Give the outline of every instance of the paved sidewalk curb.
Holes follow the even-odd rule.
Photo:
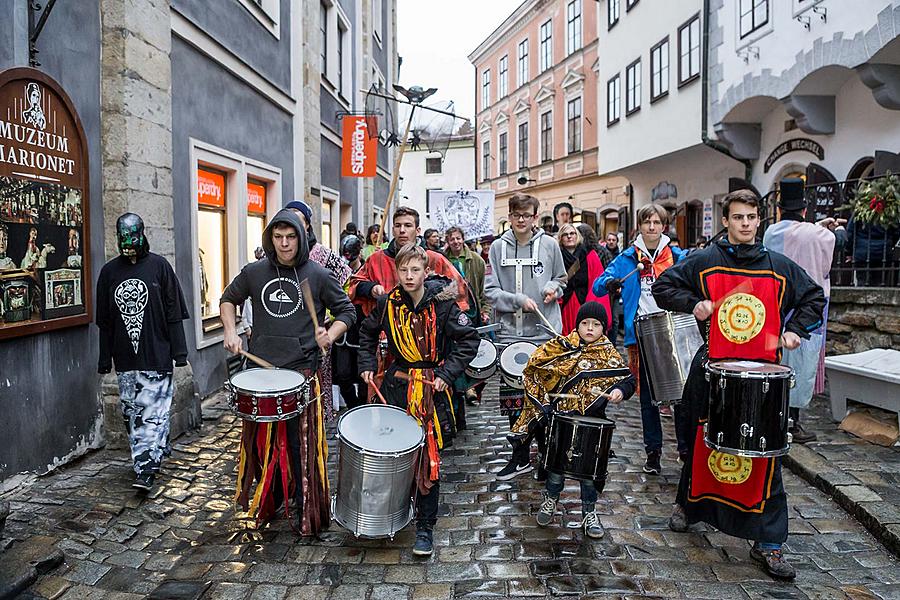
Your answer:
[[[875,492],[852,476],[829,465],[828,461],[812,450],[801,445],[793,445],[789,454],[783,458],[784,464],[793,472],[823,492],[831,496],[835,502],[855,518],[880,542],[893,554],[900,558],[900,511],[889,502],[884,500]]]

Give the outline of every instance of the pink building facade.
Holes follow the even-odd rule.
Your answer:
[[[592,0],[531,0],[521,5],[468,57],[475,67],[476,89],[476,180],[479,188],[496,190],[495,222],[499,228],[505,228],[508,215],[507,199],[514,193],[526,192],[540,198],[542,224],[552,223],[552,208],[556,203],[568,201],[576,208],[576,219],[594,225],[600,234],[616,230],[620,208],[628,203],[627,181],[619,177],[597,178],[597,74],[598,68],[597,3]]]

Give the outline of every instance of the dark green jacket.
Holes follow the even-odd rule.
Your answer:
[[[464,277],[469,287],[470,292],[474,297],[474,304],[478,306],[479,313],[484,313],[489,312],[490,308],[487,302],[484,292],[485,270],[485,262],[479,255],[464,245],[463,250],[461,255],[464,260]],[[445,254],[452,264],[453,260],[447,250]]]

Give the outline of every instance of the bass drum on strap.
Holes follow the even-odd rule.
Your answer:
[[[519,341],[510,344],[500,352],[500,369],[503,380],[508,386],[518,389],[524,389],[523,377],[524,369],[531,356],[537,348],[534,343],[523,341]]]
[[[357,537],[373,538],[392,537],[412,520],[414,512],[414,483],[425,433],[415,419],[399,408],[387,405],[368,404],[351,409],[339,418],[337,426],[339,445],[338,482],[332,501],[332,518]]]
[[[640,316],[635,319],[635,327],[640,354],[650,385],[653,405],[670,405],[680,403],[692,359],[703,342],[694,315],[664,311]]]
[[[749,457],[774,457],[786,455],[790,448],[791,436],[789,432],[789,390],[794,384],[794,374],[792,368],[781,365],[749,361],[732,360],[712,362],[706,366],[706,377],[709,382],[709,411],[708,420],[704,427],[704,441],[709,448],[728,454]]]
[[[556,412],[552,415],[548,433],[548,438],[544,460],[544,468],[548,471],[562,474],[575,479],[594,481],[600,492],[606,479],[612,437],[616,424],[608,419]]]

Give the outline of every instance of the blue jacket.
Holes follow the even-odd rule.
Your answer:
[[[624,346],[631,346],[636,344],[634,322],[637,312],[640,294],[640,287],[639,274],[634,274],[623,281],[621,292],[623,303],[623,314],[625,329]],[[632,245],[617,256],[606,268],[603,274],[594,281],[593,288],[593,293],[598,296],[607,295],[606,283],[613,279],[621,279],[630,273],[637,267],[636,248]],[[687,251],[676,247],[671,247],[676,264],[687,256]],[[661,239],[661,243],[668,240]]]

